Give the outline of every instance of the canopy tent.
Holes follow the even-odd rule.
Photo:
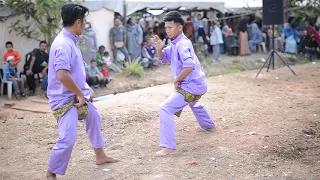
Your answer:
[[[104,8],[118,13],[121,15],[123,15],[124,10],[124,6],[123,2],[125,2],[122,0],[85,0],[82,4],[90,10],[90,12],[93,11],[98,11]]]
[[[127,15],[133,14],[135,12],[146,8],[153,9],[160,9],[164,8],[171,9],[176,9],[182,7],[186,8],[187,9],[195,9],[193,8],[202,9],[210,9],[210,8],[214,9],[223,13],[227,12],[227,10],[225,7],[223,2],[212,2],[205,0],[198,0],[190,1],[178,0],[174,1],[164,0],[126,0],[127,8]]]

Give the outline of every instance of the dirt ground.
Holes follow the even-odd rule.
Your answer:
[[[84,123],[80,122],[78,128],[78,136],[69,165],[67,174],[59,179],[103,180],[108,179],[120,180],[125,179],[150,180],[211,179],[216,180],[241,179],[276,180],[280,179],[297,180],[319,180],[320,171],[320,64],[307,64],[292,67],[299,76],[292,75],[285,67],[268,72],[263,71],[257,79],[254,78],[258,71],[249,71],[208,78],[208,92],[201,100],[215,121],[217,128],[214,133],[206,133],[199,131],[197,123],[190,109],[186,107],[181,117],[176,119],[177,151],[171,156],[159,158],[155,156],[155,152],[159,150],[158,144],[159,134],[158,109],[161,104],[173,91],[173,84],[167,84],[119,94],[108,100],[95,103],[102,117],[102,130],[106,143],[105,148],[108,155],[119,158],[121,163],[99,166],[94,165],[94,155],[86,134]],[[50,150],[58,137],[56,123],[51,114],[23,113],[5,109],[0,122],[0,179],[44,179],[50,154]],[[170,75],[165,72],[156,72],[166,68],[162,67],[154,71],[170,81]],[[49,108],[44,103],[41,108]]]

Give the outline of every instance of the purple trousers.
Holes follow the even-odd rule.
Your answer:
[[[67,167],[72,151],[74,145],[76,140],[77,127],[78,119],[78,115],[77,108],[73,106],[58,122],[58,126],[59,136],[56,142],[56,145],[52,148],[52,152],[48,166],[48,170],[55,174],[64,175],[66,171]],[[97,110],[92,103],[88,103],[88,114],[84,121],[86,125],[86,131],[89,137],[89,139],[93,148],[102,148],[104,145],[104,139],[103,139],[100,126],[101,126],[100,121],[100,116]]]
[[[179,111],[181,110],[188,105],[189,105],[193,112],[201,128],[211,128],[215,127],[215,125],[204,106],[202,105],[197,101],[196,101],[189,103],[184,100],[184,96],[178,92],[174,92],[161,106],[159,110],[160,126],[160,147],[162,147],[172,149],[176,149],[175,125],[174,118],[174,114]]]

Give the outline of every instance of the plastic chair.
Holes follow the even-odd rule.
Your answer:
[[[1,76],[1,96],[3,96],[4,86],[4,84],[7,84],[7,90],[8,98],[11,99],[12,97],[12,93],[13,85],[11,81],[7,81],[5,77],[5,72],[3,69],[2,73],[3,72]]]

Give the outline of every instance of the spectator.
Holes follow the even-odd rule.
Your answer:
[[[141,51],[142,47],[141,46],[143,39],[143,33],[142,29],[140,25],[136,24],[136,20],[133,18],[129,18],[127,22],[127,47],[131,60],[135,60],[141,57]]]
[[[305,47],[306,53],[309,57],[310,61],[312,61],[318,58],[317,55],[319,51],[319,45],[317,44],[315,36],[312,34],[310,37],[308,42],[306,46]]]
[[[30,94],[28,95],[32,96],[35,95],[36,88],[34,74],[41,73],[44,78],[47,75],[48,71],[48,63],[49,57],[47,53],[45,52],[47,48],[47,44],[46,41],[41,41],[39,45],[39,48],[34,49],[32,52],[31,59],[28,61],[27,61],[25,66],[24,73],[25,74],[27,78],[27,83],[29,88]]]
[[[84,36],[84,41],[85,49],[81,50],[82,52],[83,59],[88,65],[92,59],[96,59],[97,41],[96,37],[96,33],[95,32],[91,26],[91,23],[87,21],[85,27],[85,29],[82,36]],[[99,64],[97,60],[98,66],[99,68]]]
[[[105,86],[106,84],[106,82],[103,76],[100,72],[97,66],[97,64],[96,60],[92,60],[91,63],[91,65],[87,67],[87,75],[88,79],[87,82],[90,87],[92,86],[97,87],[99,87],[99,83],[101,86]]]
[[[160,61],[156,56],[156,52],[155,45],[154,47],[151,39],[148,39],[147,41],[147,45],[143,47],[143,51],[142,54],[143,52],[142,66],[145,67],[145,68],[150,66],[151,65],[158,65]]]
[[[15,60],[14,62],[15,58],[14,56],[8,56],[6,60],[8,64],[7,65],[5,69],[5,73],[6,77],[5,77],[7,81],[11,81],[12,82],[15,94],[17,100],[21,98],[21,96],[23,97],[27,97],[26,96],[24,92],[25,88],[24,87],[24,83],[23,79],[19,78],[18,79],[17,73],[17,69],[15,65],[16,65]]]
[[[305,24],[307,32],[307,35],[311,37],[312,33],[314,35],[315,41],[316,41],[319,46],[320,44],[320,37],[319,33],[315,30],[315,28],[311,26],[311,24],[307,21],[306,20]]]
[[[302,40],[303,33],[300,28],[300,26],[297,26],[294,31],[294,35],[297,43],[299,45],[301,42],[301,38]]]
[[[19,62],[21,61],[21,58],[18,52],[17,51],[13,49],[13,43],[11,41],[7,41],[9,42],[6,42],[5,46],[7,50],[8,51],[4,54],[3,58],[3,61],[6,62],[6,61],[9,56],[13,56],[14,58],[13,62],[15,67],[18,67]]]
[[[242,16],[240,20],[239,29],[238,27],[240,42],[240,54],[241,56],[250,55],[250,52],[248,42],[248,30],[247,26],[248,22],[246,18]]]
[[[252,38],[253,39],[249,40],[249,46],[251,53],[254,53],[255,51],[255,47],[256,45],[260,45],[262,43],[263,39],[262,33],[257,24],[255,23],[253,23],[252,26]]]
[[[217,25],[213,25],[215,26],[210,28],[211,35],[210,40],[210,44],[213,45],[213,62],[214,62],[218,61],[220,54],[220,45],[223,44],[223,39],[221,30],[218,24],[215,24]]]
[[[110,39],[110,44],[113,51],[114,60],[115,64],[116,64],[121,67],[124,64],[119,64],[117,57],[117,53],[119,49],[125,56],[125,61],[127,61],[128,63],[129,58],[129,54],[127,49],[126,46],[127,40],[127,36],[125,28],[121,25],[121,21],[119,19],[115,19],[114,22],[114,27],[112,28],[111,29],[109,33]]]
[[[102,67],[103,61],[103,57],[105,52],[105,48],[102,44],[101,46],[99,46],[98,52],[96,54],[97,67],[100,69]]]
[[[108,51],[104,52],[104,56],[102,57],[103,63],[104,64],[106,64],[109,68],[110,69],[116,72],[118,72],[116,71],[122,72],[122,71],[118,66],[113,63],[111,57],[110,57],[108,52],[106,52]]]
[[[107,84],[111,82],[112,81],[112,77],[110,77],[110,75],[107,64],[105,63],[103,63],[103,65],[100,71],[100,72],[102,75],[106,83]]]

